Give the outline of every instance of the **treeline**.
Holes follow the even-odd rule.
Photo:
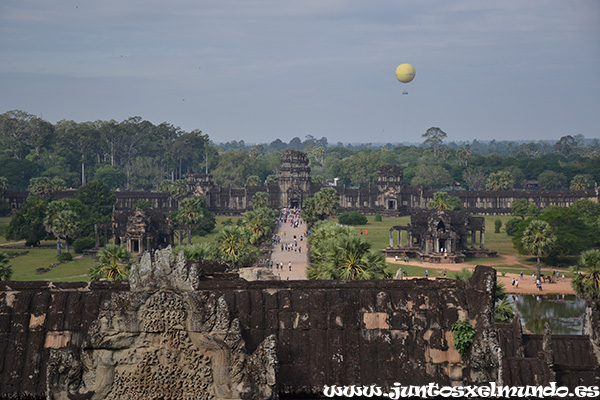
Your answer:
[[[22,111],[15,110],[0,114],[0,177],[5,177],[3,187],[14,190],[26,190],[32,177],[44,177],[63,180],[67,187],[76,188],[89,181],[102,180],[113,190],[158,190],[163,180],[182,180],[187,173],[209,172],[217,185],[238,187],[275,182],[282,153],[288,149],[304,151],[309,157],[313,180],[319,183],[332,182],[357,187],[376,183],[376,175],[381,166],[390,164],[404,166],[404,183],[428,189],[446,188],[503,190],[530,187],[545,189],[591,189],[600,179],[600,144],[598,140],[585,140],[582,135],[567,135],[556,141],[532,141],[528,142],[496,141],[447,142],[445,133],[439,128],[430,128],[422,136],[426,138],[422,144],[351,145],[339,143],[331,145],[325,137],[318,139],[308,134],[303,140],[297,137],[287,143],[279,139],[267,144],[247,145],[243,140],[217,144],[199,130],[187,132],[167,122],[156,125],[137,117],[118,122],[113,120],[88,122],[60,121],[54,124]]]

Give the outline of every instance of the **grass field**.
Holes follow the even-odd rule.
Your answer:
[[[10,221],[10,217],[0,217],[0,244],[6,243],[7,241],[5,237],[6,228],[8,227]]]

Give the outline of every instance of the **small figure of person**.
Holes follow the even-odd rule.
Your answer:
[[[291,260],[288,264],[289,271],[293,270],[292,269],[292,265]]]
[[[427,268],[425,272],[426,276],[426,279],[428,279],[428,274],[429,276],[428,271],[428,270]]]

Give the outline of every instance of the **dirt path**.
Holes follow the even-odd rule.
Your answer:
[[[25,243],[24,239],[23,241],[13,242],[8,243],[4,243],[0,244],[0,248],[2,246],[7,246],[20,245],[24,245]]]
[[[556,283],[543,284],[541,292],[537,287],[531,275],[535,270],[535,268],[521,263],[516,256],[501,254],[498,255],[503,259],[497,260],[490,259],[490,262],[485,261],[484,265],[493,267],[495,265],[512,265],[523,270],[523,279],[521,279],[520,274],[514,273],[506,273],[504,277],[499,275],[497,277],[498,282],[503,282],[508,293],[535,294],[543,293],[544,294],[576,294],[572,288],[570,278],[565,278],[565,281],[560,280]],[[426,268],[432,271],[443,273],[444,269],[448,272],[455,271],[460,271],[463,267],[473,271],[475,266],[467,264],[446,264],[428,263],[410,260],[410,264]],[[396,264],[407,265],[402,261],[395,262],[394,258],[389,257],[385,260],[392,264]],[[518,287],[512,285],[513,278],[519,281]]]

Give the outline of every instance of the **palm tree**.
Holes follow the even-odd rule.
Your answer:
[[[201,222],[205,216],[206,206],[206,200],[201,197],[189,197],[181,201],[179,208],[174,214],[174,220],[177,224],[185,226],[187,231],[187,244],[191,245],[192,232]]]
[[[129,269],[132,263],[132,254],[123,246],[113,245],[109,244],[103,249],[98,252],[98,254],[100,265],[90,271],[90,279],[95,280],[102,278],[106,278],[109,280],[119,281],[128,279]]]
[[[596,298],[600,297],[600,250],[596,249],[586,251],[582,252],[578,264],[571,268],[576,274],[572,281],[572,285],[577,294],[583,297],[590,298]]]
[[[219,253],[222,260],[238,265],[242,264],[250,259],[253,253],[248,240],[250,233],[245,227],[233,226],[228,226],[221,231],[217,239],[219,246]]]
[[[463,207],[461,202],[459,198],[455,196],[450,196],[447,192],[441,191],[433,194],[433,200],[428,203],[428,208],[438,210],[461,210]]]
[[[308,269],[307,276],[310,279],[337,279],[350,280],[379,279],[390,278],[391,274],[385,270],[386,266],[384,253],[370,251],[370,244],[363,238],[354,234],[349,236],[343,236],[329,241],[327,247],[328,249],[322,261],[314,263],[314,266]]]
[[[5,252],[0,252],[0,281],[6,281],[10,280],[11,277],[13,272],[12,268],[9,263],[9,257],[7,253]]]
[[[259,208],[252,211],[246,212],[243,217],[243,223],[252,233],[249,239],[251,244],[259,244],[270,237],[273,233],[275,228],[275,215],[271,210],[264,208]]]
[[[541,271],[541,267],[540,258],[549,255],[554,248],[556,241],[556,236],[554,235],[550,226],[547,222],[540,220],[532,220],[523,233],[522,242],[524,249],[531,255],[537,256],[537,278],[540,279]]]
[[[49,203],[44,221],[44,225],[47,231],[52,233],[57,238],[57,255],[60,256],[61,252],[61,239],[65,240],[66,251],[69,252],[69,243],[68,239],[76,236],[80,231],[80,218],[78,214],[70,209],[70,206],[68,202],[64,200],[59,200]]]
[[[181,246],[174,249],[174,253],[177,254],[183,250],[186,260],[211,260],[218,259],[219,250],[215,244],[209,243],[198,243],[191,246]]]

